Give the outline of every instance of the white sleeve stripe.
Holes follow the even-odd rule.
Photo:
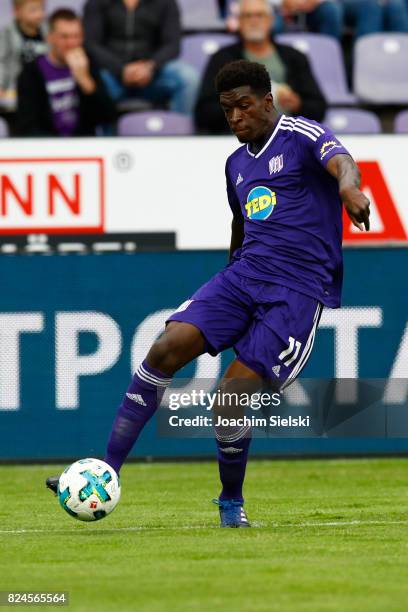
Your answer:
[[[303,125],[304,126],[317,131],[318,133],[323,134],[325,133],[325,130],[318,125],[308,123],[302,119],[298,119],[297,122],[298,123]]]
[[[298,132],[303,134],[307,136],[312,140],[315,142],[317,141],[317,137],[314,136],[307,131],[297,126],[296,125],[293,129]]]
[[[324,130],[323,130],[318,126],[313,126],[301,120],[298,120],[296,124],[306,128],[313,132],[313,133],[319,137],[320,135],[324,134]]]
[[[297,118],[285,117],[283,121],[286,122],[293,122],[292,125],[296,125],[303,128],[308,129],[317,136],[323,135],[326,132],[318,125],[314,125],[302,119]]]
[[[285,130],[293,131],[294,125],[287,125],[283,123],[282,123],[280,127],[280,129]]]
[[[295,123],[291,124],[286,124],[285,122],[285,125],[291,125],[294,127],[305,130],[316,136],[318,138],[322,135],[316,130],[311,127],[309,127],[303,123],[296,121]]]
[[[285,116],[283,121],[288,121],[296,123],[300,123],[304,125],[305,127],[309,127],[310,129],[314,129],[318,131],[322,134],[324,134],[325,130],[319,125],[310,123],[304,119],[297,117],[293,117]]]
[[[316,142],[317,140],[317,138],[310,133],[300,128],[295,126],[296,125],[292,126],[281,125],[281,129],[283,130],[296,131],[305,135],[309,137],[312,141]]]

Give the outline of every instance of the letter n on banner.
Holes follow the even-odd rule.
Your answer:
[[[393,199],[385,180],[378,161],[362,161],[358,163],[362,176],[361,181],[361,191],[368,190],[372,195],[372,206],[375,206],[382,223],[382,227],[381,231],[371,231],[367,232],[353,231],[353,226],[344,209],[343,212],[343,238],[345,242],[357,242],[377,240],[381,241],[385,240],[406,241],[408,238],[403,226]]]

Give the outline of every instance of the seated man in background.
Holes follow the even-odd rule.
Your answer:
[[[326,111],[326,102],[311,71],[308,60],[304,54],[288,46],[274,43],[270,35],[273,22],[273,14],[269,0],[242,0],[240,7],[239,30],[241,40],[236,44],[222,48],[212,56],[206,69],[196,107],[195,117],[197,128],[201,131],[209,133],[228,133],[229,129],[223,112],[219,104],[214,82],[216,74],[226,64],[234,60],[245,59],[263,64],[268,71],[272,82],[272,90],[277,110],[286,114],[294,114],[321,121]]]
[[[0,31],[0,106],[8,110],[14,110],[16,106],[16,99],[17,79],[24,65],[47,51],[44,22],[45,17],[44,6],[44,0],[13,0],[15,20]]]
[[[169,103],[172,111],[191,115],[195,103],[198,86],[198,76],[194,68],[175,59],[179,56],[181,32],[179,12],[175,0],[94,0],[88,0],[85,6],[84,19],[87,49],[100,68],[112,98],[117,102],[129,97],[134,96],[155,103]]]
[[[97,126],[111,123],[115,118],[115,108],[100,79],[97,70],[93,69],[83,48],[83,32],[81,20],[74,12],[68,9],[59,9],[49,18],[49,31],[48,35],[49,53],[26,65],[18,79],[17,133],[22,136],[62,136],[95,135]]]
[[[269,0],[274,12],[273,34],[279,34],[283,32],[287,29],[286,25],[301,16],[305,25],[314,32],[340,38],[343,26],[341,9],[336,1],[332,0]],[[230,3],[226,22],[228,31],[235,32],[239,29],[239,9],[240,1],[238,0]]]

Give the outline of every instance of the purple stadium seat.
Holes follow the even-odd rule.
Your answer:
[[[394,121],[394,132],[396,133],[403,134],[407,134],[408,132],[408,109],[397,114]]]
[[[188,116],[172,112],[152,111],[153,112],[132,113],[126,114],[121,117],[118,123],[118,134],[121,136],[167,136],[190,135],[194,134],[194,129],[192,121]]]
[[[230,45],[237,41],[237,36],[230,34],[193,34],[195,35],[184,36],[182,42],[181,59],[195,67],[199,74],[201,76],[206,66],[210,56],[216,52],[221,48],[225,46]]]
[[[47,15],[49,15],[56,10],[60,8],[68,8],[72,10],[78,14],[82,14],[83,10],[86,0],[46,0],[46,7]]]
[[[403,104],[408,103],[408,34],[383,33],[364,36],[357,40],[354,50],[354,89],[357,95],[363,100],[371,103],[382,104]]]
[[[180,9],[182,21],[182,25],[185,30],[193,30],[197,31],[210,30],[225,30],[225,24],[220,15],[218,0],[178,0],[178,4]]]
[[[307,55],[316,79],[329,105],[353,105],[357,102],[356,98],[348,89],[341,47],[337,40],[331,37],[319,34],[311,34],[293,33],[291,34],[283,34],[276,37],[277,42],[289,45],[297,49]]]
[[[381,133],[381,124],[379,118],[374,113],[359,109],[337,108],[339,109],[330,109],[326,115],[323,123],[329,127],[337,134],[376,134]]]

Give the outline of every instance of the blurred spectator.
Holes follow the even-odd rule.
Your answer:
[[[385,31],[408,32],[408,10],[404,0],[335,0],[339,7],[342,21],[353,27],[356,38],[369,34]]]
[[[284,17],[290,17],[301,14],[305,14],[305,23],[308,29],[314,32],[338,38],[341,37],[343,28],[342,9],[337,0],[283,0],[281,8]],[[366,1],[362,0],[363,4]],[[360,2],[360,0],[355,1]]]
[[[223,48],[212,56],[206,69],[197,104],[195,116],[197,127],[203,131],[213,133],[223,133],[229,130],[215,90],[214,80],[217,73],[226,63],[240,59],[246,59],[264,64],[271,77],[275,105],[279,111],[289,114],[299,114],[319,121],[323,118],[326,108],[325,100],[315,80],[305,55],[289,46],[277,44],[269,36],[273,23],[273,14],[268,0],[242,0],[239,20],[241,41]]]
[[[198,76],[194,68],[176,59],[179,55],[181,31],[179,11],[175,0],[89,0],[85,6],[84,18],[87,48],[101,69],[110,94],[116,102],[132,96],[147,100],[154,103],[163,103],[169,101],[171,110],[180,113],[191,114],[196,98],[198,86]]]
[[[46,52],[47,46],[45,41],[44,12],[44,0],[13,0],[15,20],[0,31],[0,106],[8,110],[14,110],[16,106],[16,99],[17,79],[24,65]]]
[[[83,30],[80,18],[68,9],[59,9],[51,16],[49,22],[49,32],[47,38],[49,46],[48,54],[40,57],[25,66],[18,80],[17,134],[25,136],[61,136],[94,135],[98,125],[112,122],[115,117],[115,108],[101,81],[97,70],[92,67],[83,48]]]
[[[282,32],[289,21],[303,16],[305,25],[311,31],[341,39],[345,24],[352,27],[356,38],[365,35],[385,31],[408,32],[408,6],[405,0],[269,0],[275,11],[275,20],[273,32],[276,34]],[[230,31],[236,31],[238,27],[239,2],[230,2],[230,9],[227,19],[227,26]]]
[[[295,20],[300,16],[305,16],[305,22],[309,28],[319,33],[337,37],[340,37],[342,29],[342,10],[335,0],[268,0],[274,11],[273,34],[278,34],[285,30],[287,25]],[[227,18],[227,29],[233,32],[238,30],[239,26],[239,8],[240,2],[237,0],[230,3]]]

